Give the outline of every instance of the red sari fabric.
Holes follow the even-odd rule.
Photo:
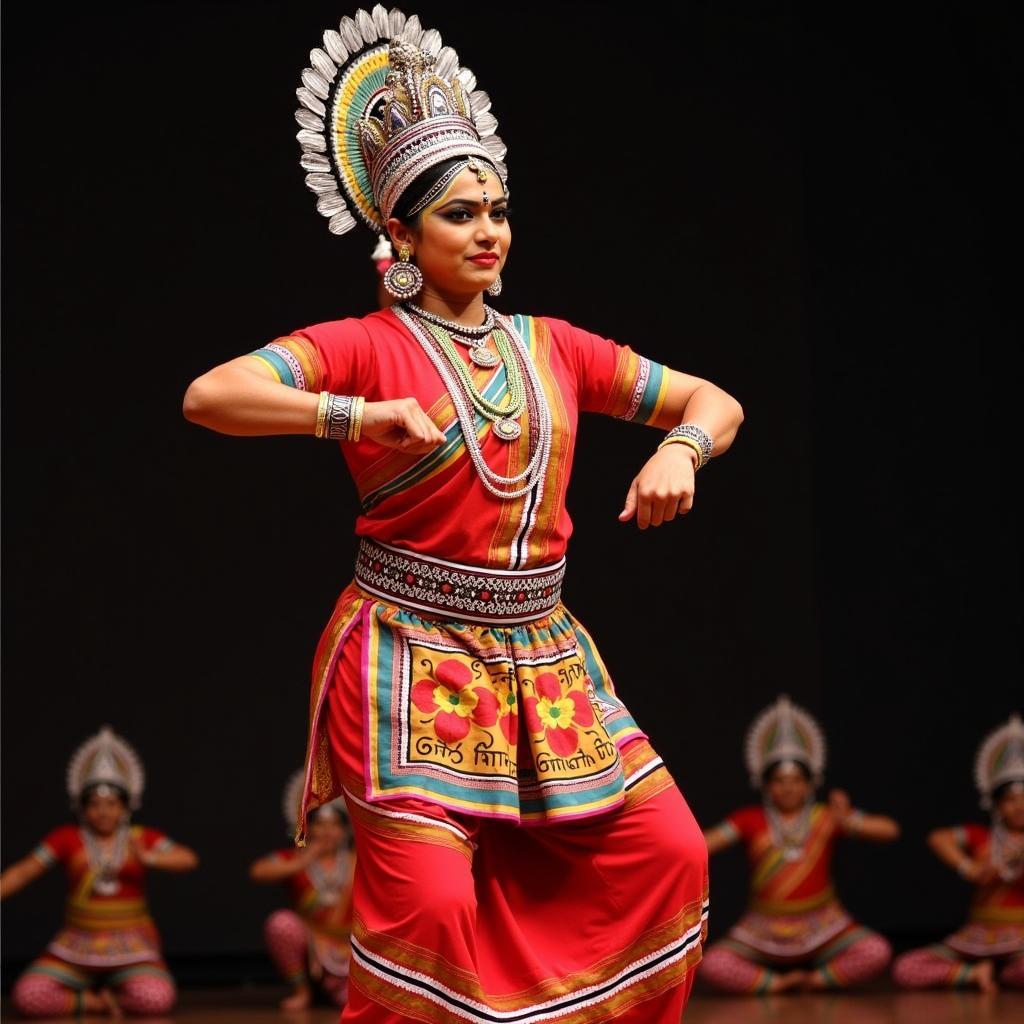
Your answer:
[[[523,628],[442,621],[382,602],[353,584],[342,594],[315,657],[305,805],[323,803],[343,792],[353,821],[358,852],[353,897],[350,999],[341,1019],[348,1024],[396,1024],[407,1021],[589,1024],[609,1020],[677,1024],[700,960],[707,915],[707,854],[701,832],[668,771],[618,697],[592,640],[564,608]],[[310,390],[365,396],[368,402],[414,396],[449,441],[428,456],[406,456],[367,440],[341,446],[364,507],[355,532],[396,548],[473,566],[512,570],[551,565],[563,557],[572,526],[565,504],[579,412],[594,411],[644,423],[657,419],[667,387],[668,371],[623,347],[557,320],[516,316],[514,326],[528,348],[553,416],[552,454],[546,478],[522,499],[500,500],[484,489],[469,459],[450,398],[428,356],[389,309],[371,316],[306,328],[255,353],[284,383]],[[435,724],[435,749],[465,753],[497,743],[515,781],[517,750],[540,749],[567,773],[539,800],[529,766],[519,754],[525,784],[488,802],[468,774],[429,788],[443,763],[390,790],[385,783],[393,711],[380,703],[392,692],[391,658],[432,643],[444,653],[430,684],[410,679],[395,706]],[[519,442],[501,442],[482,419],[476,424],[484,456],[495,471],[514,476],[528,464],[529,412]],[[478,387],[494,402],[505,394],[504,369],[477,369],[467,362]],[[504,682],[466,684],[461,676],[505,655]],[[571,659],[564,672],[544,674],[541,661]],[[467,716],[437,710],[463,702]],[[614,772],[603,772],[601,751]]]

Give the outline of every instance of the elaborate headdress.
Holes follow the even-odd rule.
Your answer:
[[[1008,782],[1024,782],[1024,723],[1018,714],[1013,714],[1007,722],[989,734],[979,747],[975,762],[975,781],[981,796],[981,805],[986,808],[991,807],[993,792],[1000,786]]]
[[[301,801],[305,777],[304,769],[298,769],[289,778],[284,789],[282,799],[282,810],[289,833],[294,832],[295,824],[299,817]],[[326,810],[336,812],[344,823],[348,824],[348,816],[345,807],[344,798],[339,797],[331,802],[321,805],[311,812],[311,818]]]
[[[443,44],[438,31],[423,29],[416,14],[407,18],[400,10],[387,11],[380,3],[369,13],[361,8],[353,17],[342,17],[338,30],[328,29],[323,36],[324,47],[310,51],[310,67],[303,70],[297,94],[301,106],[296,113],[307,185],[317,196],[317,211],[329,218],[328,227],[335,235],[347,232],[360,220],[380,234],[404,190],[420,173],[455,156],[467,159],[460,171],[477,158],[493,167],[504,182],[508,174],[502,161],[507,148],[495,134],[497,126],[488,95],[476,89],[476,78],[468,68],[460,67],[457,52]]]
[[[746,762],[752,787],[761,788],[765,768],[782,761],[794,761],[808,768],[815,786],[821,784],[825,764],[826,748],[824,736],[817,722],[807,711],[792,703],[784,694],[756,718],[748,730],[745,746]]]
[[[139,808],[145,783],[145,775],[142,763],[134,749],[122,738],[115,734],[109,726],[104,725],[98,733],[84,742],[73,754],[68,764],[66,776],[67,790],[73,806],[77,807],[83,792],[89,786],[105,784],[116,787],[128,794],[128,806],[132,811]]]

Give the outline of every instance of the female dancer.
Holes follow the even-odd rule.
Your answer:
[[[887,940],[854,922],[839,903],[832,887],[830,863],[837,839],[845,835],[881,842],[897,839],[899,827],[892,819],[854,810],[846,793],[833,789],[827,804],[815,803],[814,790],[820,784],[825,761],[825,740],[814,718],[783,696],[756,719],[746,737],[746,757],[752,785],[763,790],[763,804],[740,809],[705,834],[712,854],[742,839],[746,845],[751,872],[751,905],[740,922],[706,952],[701,975],[717,988],[734,993],[780,992],[797,988],[815,990],[852,986],[883,972],[892,954]]]
[[[983,991],[995,991],[998,982],[1013,988],[1024,988],[1024,723],[1015,715],[988,736],[979,748],[975,764],[975,776],[983,807],[992,809],[991,827],[969,824],[932,831],[927,841],[938,857],[976,887],[967,924],[940,943],[898,956],[892,968],[895,982],[905,988],[977,987]]]
[[[264,933],[269,954],[283,977],[293,986],[293,992],[279,1004],[286,1010],[306,1009],[312,1004],[314,980],[338,1007],[347,1001],[353,858],[349,851],[350,830],[341,799],[319,807],[310,814],[307,846],[300,851],[293,848],[280,850],[253,863],[249,877],[260,883],[286,882],[291,892],[293,909],[273,911],[265,924]],[[284,793],[284,814],[290,831],[298,817],[305,773],[300,769],[289,781]]]
[[[67,769],[68,793],[80,818],[80,825],[65,825],[53,830],[31,854],[0,874],[0,898],[15,894],[60,860],[66,870],[69,889],[65,924],[44,953],[19,977],[12,990],[13,1006],[25,1017],[59,1017],[82,1013],[155,1015],[169,1012],[175,1001],[175,987],[161,955],[159,937],[145,903],[143,879],[149,868],[178,872],[196,868],[197,856],[156,829],[130,824],[130,812],[139,808],[144,782],[143,766],[132,748],[106,726],[77,750]]]
[[[484,292],[497,296],[511,238],[504,157],[489,99],[435,31],[379,6],[326,32],[298,91],[302,164],[331,230],[344,234],[360,220],[392,240],[399,258],[387,271],[387,286],[402,302],[369,316],[311,326],[198,377],[185,395],[185,417],[212,429],[236,435],[305,434],[339,441],[362,502],[355,580],[339,598],[315,658],[303,810],[345,794],[357,838],[348,1022],[530,1020],[577,1024],[615,1019],[677,1024],[700,957],[706,894],[706,852],[702,836],[678,788],[623,704],[591,638],[559,600],[570,521],[564,503],[580,411],[602,412],[670,431],[628,488],[620,520],[656,527],[691,510],[695,470],[730,446],[743,415],[737,402],[714,385],[644,359],[629,349],[556,319],[498,314],[484,304]]]

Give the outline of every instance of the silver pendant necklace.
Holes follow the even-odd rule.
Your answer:
[[[485,320],[483,324],[475,327],[467,326],[422,309],[409,301],[402,304],[416,316],[447,331],[454,341],[464,345],[469,349],[469,358],[476,366],[487,369],[495,368],[501,361],[500,357],[486,347],[488,338],[493,330],[495,322],[495,315],[493,310],[485,306]]]
[[[90,868],[95,877],[92,886],[93,890],[99,895],[112,896],[121,890],[121,884],[118,877],[126,859],[129,833],[128,827],[124,826],[119,827],[114,836],[114,843],[109,853],[102,848],[97,837],[88,827],[82,826],[81,833]]]

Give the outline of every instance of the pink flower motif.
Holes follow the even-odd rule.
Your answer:
[[[586,727],[593,725],[594,721],[593,709],[585,693],[563,684],[555,673],[543,673],[534,680],[534,688],[537,695],[526,697],[523,706],[528,730],[534,735],[543,733],[548,744],[555,754],[561,757],[571,756],[578,748],[579,742],[577,726]]]
[[[470,687],[473,676],[469,667],[463,662],[447,658],[435,667],[432,679],[428,676],[417,681],[413,686],[411,696],[416,707],[426,715],[435,715],[434,728],[437,735],[443,742],[449,745],[464,739],[469,732],[472,722],[488,728],[496,723],[498,714],[498,701],[491,690],[483,686]]]

